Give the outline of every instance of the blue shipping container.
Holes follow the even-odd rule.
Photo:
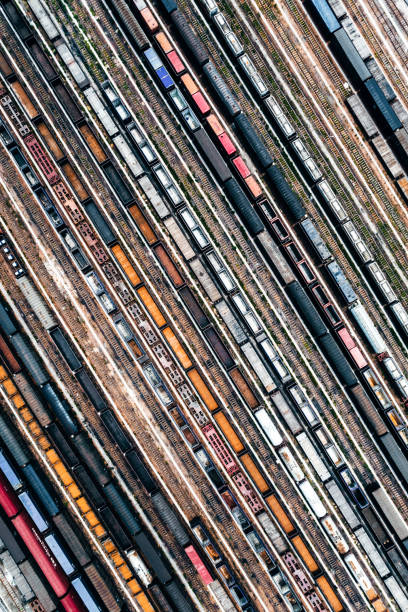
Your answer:
[[[169,89],[174,86],[174,82],[173,79],[172,79],[164,66],[161,66],[160,68],[156,70],[156,73],[165,89]]]

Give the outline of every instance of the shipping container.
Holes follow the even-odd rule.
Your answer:
[[[224,413],[221,411],[214,414],[214,418],[219,426],[224,435],[227,439],[234,451],[238,453],[244,449],[244,446],[238,436],[235,432],[229,421]]]
[[[205,384],[201,376],[196,369],[193,369],[188,372],[188,375],[193,385],[197,391],[207,408],[212,411],[219,407],[214,397],[208,388]]]
[[[101,486],[105,486],[111,480],[111,476],[104,464],[98,452],[88,437],[87,432],[83,431],[73,437],[73,443],[88,469],[92,472],[93,476]]]
[[[401,541],[403,541],[408,538],[408,527],[405,521],[403,520],[399,511],[390,497],[386,493],[383,488],[378,488],[372,492],[372,495],[381,512]]]
[[[170,210],[159,193],[153,185],[152,181],[150,180],[148,176],[143,176],[137,181],[148,199],[154,208],[156,212],[161,219],[164,218],[170,214]],[[157,166],[154,168],[157,169]]]
[[[327,359],[341,383],[351,387],[357,383],[357,380],[352,369],[340,350],[333,337],[328,332],[326,334],[318,338],[318,343],[324,355]]]
[[[103,169],[107,177],[109,183],[113,188],[116,192],[122,203],[126,204],[132,201],[133,197],[131,193],[127,187],[121,176],[111,162],[107,162],[103,165]]]
[[[174,353],[181,364],[185,369],[191,367],[192,363],[186,352],[182,346],[178,339],[170,327],[165,327],[162,331],[163,334],[171,348]]]
[[[106,404],[97,390],[95,384],[91,380],[85,370],[81,370],[75,374],[79,382],[88,396],[90,400],[97,410],[100,411],[106,408]]]
[[[99,142],[96,138],[91,128],[87,123],[78,127],[85,141],[98,162],[100,164],[104,162],[107,158],[103,148]]]
[[[227,195],[232,202],[233,206],[242,218],[243,221],[248,228],[252,236],[259,234],[264,228],[263,223],[235,178],[231,178],[225,182],[224,187]]]
[[[36,596],[38,600],[46,612],[53,612],[57,610],[57,606],[54,601],[53,596],[49,592],[49,586],[45,587],[37,573],[30,562],[27,560],[22,562],[19,566],[23,574]]]
[[[165,270],[170,278],[175,287],[179,287],[184,284],[184,280],[178,270],[173,261],[169,256],[167,252],[161,244],[160,244],[153,248],[156,255]]]
[[[370,107],[376,114],[378,119],[386,132],[394,131],[402,127],[402,124],[395,112],[387,100],[383,92],[377,83],[374,78],[369,78],[371,75],[367,68],[366,69],[368,74],[367,79],[362,86]]]
[[[126,276],[132,285],[135,286],[139,285],[142,282],[140,278],[133,267],[128,258],[123,251],[122,247],[118,244],[112,247],[112,251],[115,257],[119,263]]]
[[[157,241],[157,237],[155,233],[151,227],[144,214],[136,204],[132,204],[128,210],[129,212],[143,236],[149,244],[153,244]]]
[[[325,576],[321,576],[315,579],[320,589],[334,612],[343,612],[344,608],[341,602],[336,595],[334,590],[330,584]]]
[[[191,538],[181,523],[174,511],[161,492],[152,493],[151,499],[155,508],[162,520],[180,545],[184,547],[189,540]]]
[[[299,198],[291,188],[285,178],[281,170],[274,164],[267,168],[266,173],[275,194],[283,206],[285,211],[289,212],[295,221],[301,220],[305,216],[306,211]]]
[[[82,113],[65,87],[60,81],[56,81],[53,85],[58,98],[71,120],[75,123],[82,119],[83,117]]]
[[[57,346],[62,355],[68,364],[72,371],[76,371],[82,367],[82,362],[79,358],[77,354],[71,346],[65,336],[60,327],[58,327],[51,332],[51,336],[53,340]]]
[[[203,44],[194,33],[191,27],[187,22],[185,17],[182,12],[177,9],[177,10],[171,12],[170,19],[178,31],[181,39],[193,56],[198,65],[201,66],[207,62],[209,58],[209,55],[207,50]]]
[[[35,118],[38,114],[38,112],[25,90],[20,82],[16,80],[10,83],[10,86],[13,90],[21,104],[24,108],[26,112],[30,119]]]
[[[230,117],[233,118],[241,112],[241,109],[234,95],[216,68],[211,59],[203,67],[203,71],[219,99],[222,103],[227,111]]]
[[[8,345],[2,336],[0,334],[0,350],[1,356],[7,366],[11,372],[15,374],[21,371],[21,368],[18,362],[12,353]],[[7,377],[7,375],[3,367],[2,369]]]
[[[31,347],[19,331],[10,338],[10,342],[13,346],[18,356],[26,368],[36,384],[43,385],[49,380],[49,376],[38,356]]]
[[[240,113],[234,120],[234,124],[238,130],[238,131],[257,159],[262,169],[265,169],[271,165],[273,160],[270,154],[248,118],[244,113]]]
[[[135,511],[123,494],[114,483],[111,482],[104,487],[104,492],[108,501],[119,517],[122,523],[126,528],[127,531],[133,536],[139,533],[142,528],[140,523],[135,515]]]
[[[379,436],[382,436],[388,432],[387,428],[364,389],[361,385],[357,385],[348,390],[354,400],[358,405],[362,414],[362,418],[363,420],[371,430]]]
[[[110,581],[108,582],[98,569],[94,563],[90,563],[84,570],[89,580],[109,612],[120,612],[121,608],[113,593],[115,592]]]
[[[136,290],[141,300],[153,319],[155,323],[158,327],[162,327],[167,322],[157,306],[151,295],[144,286]]]
[[[250,408],[253,409],[259,405],[259,401],[253,391],[248,384],[241,372],[238,368],[233,368],[235,369],[230,370],[229,375],[233,381],[242,396]]]
[[[154,491],[157,488],[155,482],[148,471],[143,462],[140,458],[136,450],[132,450],[126,453],[125,457],[127,461],[143,485],[147,490],[150,493]]]
[[[219,180],[223,183],[231,177],[231,173],[214,144],[210,139],[208,135],[202,127],[199,130],[195,132],[195,137],[203,153]]]
[[[359,526],[360,522],[350,504],[346,499],[341,490],[333,480],[326,483],[325,482],[325,486],[333,500],[348,524],[353,529]]]
[[[203,331],[212,349],[216,354],[219,359],[222,363],[224,367],[228,369],[232,368],[235,364],[235,362],[227,349],[212,326]]]

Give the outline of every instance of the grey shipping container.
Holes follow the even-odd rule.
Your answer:
[[[51,409],[52,413],[57,419],[64,432],[69,435],[74,435],[78,430],[78,425],[72,417],[70,408],[66,401],[61,399],[59,393],[53,388],[52,383],[48,383],[43,386],[42,391],[44,397]]]
[[[301,222],[302,228],[306,235],[309,239],[316,251],[319,256],[323,261],[329,258],[331,254],[326,244],[323,240],[319,232],[311,220],[308,218]]]
[[[7,549],[10,553],[16,564],[20,564],[26,557],[25,553],[24,553],[13,534],[0,516],[0,538]]]
[[[27,340],[18,332],[11,337],[10,341],[14,348],[18,356],[25,366],[28,371],[31,375],[35,383],[39,385],[42,385],[49,381],[49,376],[36,353],[29,344]]]
[[[112,585],[106,581],[99,570],[94,563],[90,563],[84,570],[92,585],[109,612],[120,612],[121,608],[113,595]]]
[[[24,450],[23,447],[18,440],[11,427],[4,417],[0,415],[0,437],[14,459],[18,466],[23,466],[28,463],[30,459]]]
[[[382,577],[388,574],[390,570],[382,558],[376,547],[374,545],[366,530],[362,527],[357,530],[354,533],[371,562],[381,577]]]
[[[225,368],[230,369],[235,365],[235,362],[231,356],[225,345],[221,340],[217,333],[212,326],[207,329],[204,332],[205,335],[209,344],[220,360]]]
[[[90,562],[91,558],[81,542],[77,534],[71,525],[72,520],[70,517],[69,522],[63,514],[60,513],[53,517],[53,521],[72,553],[74,557],[82,567]]]
[[[297,280],[287,285],[286,290],[295,307],[299,310],[306,325],[311,331],[313,336],[316,337],[320,336],[326,333],[327,329],[321,317],[303,288]]]
[[[51,312],[42,296],[36,288],[30,278],[25,276],[20,278],[17,282],[31,308],[45,329],[48,330],[57,325],[57,321]]]
[[[346,74],[354,84],[359,86],[362,82],[371,77],[371,74],[363,60],[360,56],[356,48],[345,30],[342,27],[333,34],[331,42],[334,52]]]
[[[370,101],[370,105],[377,113],[380,117],[382,127],[384,127],[383,120],[389,129],[386,131],[394,131],[402,127],[402,124],[377,83],[373,78],[369,78],[363,85]]]
[[[221,76],[211,60],[203,66],[203,71],[213,88],[218,97],[224,105],[230,117],[234,117],[242,111],[235,97],[223,78]]]
[[[138,183],[144,192],[146,196],[156,211],[159,217],[163,218],[169,215],[170,211],[168,207],[159,193],[154,186],[149,177],[145,175],[138,179]]]
[[[189,540],[189,535],[183,526],[173,510],[161,492],[156,492],[151,497],[153,504],[162,520],[174,536],[176,540],[181,546],[185,546]]]
[[[380,436],[382,436],[387,432],[387,428],[382,420],[380,415],[374,406],[363,387],[361,385],[357,385],[348,390],[355,402],[359,405],[363,420],[368,427],[375,433]]]
[[[234,124],[238,131],[257,159],[262,169],[265,169],[271,165],[273,161],[272,157],[253,126],[250,121],[244,113],[240,113],[234,120]]]
[[[130,192],[122,178],[116,169],[111,162],[109,162],[103,165],[103,169],[107,177],[110,184],[114,189],[117,193],[122,203],[126,204],[132,201],[133,197]]]
[[[111,410],[108,410],[101,414],[101,418],[109,434],[113,439],[118,446],[121,451],[125,452],[131,449],[132,446],[122,427],[119,423],[116,417]]]
[[[30,562],[26,560],[19,566],[22,572],[33,591],[46,612],[53,612],[57,610],[57,607],[48,591],[37,574],[34,570]]]
[[[99,209],[93,201],[89,201],[85,206],[86,211],[90,218],[92,222],[95,226],[104,243],[110,245],[116,238],[109,225],[102,214]]]
[[[105,402],[97,390],[96,387],[89,377],[87,373],[83,369],[76,373],[76,376],[79,382],[88,396],[90,400],[97,410],[102,410],[107,407]]]
[[[373,120],[367,111],[361,100],[357,94],[353,94],[353,95],[347,98],[346,102],[352,112],[363,130],[365,131],[366,135],[370,138],[378,133],[378,129]]]
[[[380,67],[375,59],[371,57],[371,58],[366,61],[366,65],[371,74],[383,92],[387,100],[390,102],[396,98],[396,95],[392,88],[390,84],[385,77]]]
[[[190,267],[193,271],[203,288],[212,302],[215,302],[221,298],[221,294],[204,267],[200,260],[197,258],[189,262]]]
[[[169,217],[164,221],[164,225],[165,225],[170,235],[173,239],[182,254],[187,261],[195,256],[195,252],[191,246],[188,240],[173,217]]]
[[[334,13],[326,0],[306,0],[305,5],[312,15],[318,25],[323,32],[326,38],[331,34],[340,28],[340,24],[334,14]]]
[[[127,530],[133,535],[135,535],[141,531],[142,527],[135,515],[135,511],[125,497],[123,493],[119,490],[115,484],[111,482],[103,488],[106,497]]]
[[[194,612],[195,609],[186,598],[184,594],[173,579],[170,584],[165,585],[164,589],[170,597],[174,604],[176,609],[185,612]]]
[[[235,612],[236,609],[230,598],[228,596],[224,588],[218,580],[214,580],[213,582],[208,585],[208,587],[212,593],[214,597],[219,603],[223,612]]]
[[[170,14],[170,19],[178,31],[181,39],[193,55],[194,58],[201,67],[209,58],[209,53],[203,44],[195,34],[186,20],[184,14],[177,9]]]
[[[6,307],[0,302],[0,329],[7,335],[11,335],[18,331],[9,315],[9,311],[8,307]]]
[[[77,449],[87,467],[93,475],[96,480],[101,486],[105,486],[111,479],[111,477],[96,449],[86,433],[82,430],[78,435],[74,436],[73,441],[74,445]]]
[[[58,98],[62,105],[65,109],[70,118],[74,123],[80,120],[83,116],[77,105],[61,81],[57,81],[57,82],[53,84],[55,90]]]
[[[408,462],[405,456],[401,450],[398,444],[389,431],[385,435],[381,436],[381,442],[388,452],[397,468],[401,474],[406,483],[408,481]]]
[[[265,228],[259,216],[251,204],[249,200],[235,178],[231,178],[224,185],[226,193],[232,201],[234,208],[240,216],[250,232],[253,236],[261,232]]]
[[[149,472],[140,458],[137,452],[134,449],[126,453],[125,457],[128,462],[139,479],[147,490],[148,492],[152,492],[156,489],[156,485],[154,481]]]
[[[134,537],[138,548],[142,554],[142,556],[147,562],[155,573],[159,580],[164,584],[171,580],[171,576],[156,550],[144,532],[140,532]]]
[[[37,495],[37,497],[41,502],[42,506],[43,506],[52,518],[55,515],[59,512],[59,509],[51,495],[46,485],[40,477],[35,469],[32,465],[28,465],[22,468],[22,470],[24,475]]]
[[[51,333],[52,338],[59,350],[71,369],[71,370],[75,371],[79,369],[82,365],[82,363],[69,343],[61,329],[59,327],[54,330]]]
[[[271,165],[266,171],[267,176],[272,186],[275,193],[281,202],[284,208],[288,209],[291,215],[296,221],[301,219],[305,216],[306,211],[300,200],[293,190],[292,190],[281,171],[276,165]]]
[[[236,342],[241,343],[247,340],[247,335],[229,307],[226,302],[223,300],[216,304],[216,308],[220,316],[234,338]]]
[[[219,180],[223,183],[229,179],[232,175],[230,170],[212,141],[210,139],[208,135],[202,127],[194,133],[194,135],[201,150]]]
[[[137,22],[135,17],[126,4],[123,0],[116,0],[112,5],[117,12],[120,18],[122,23],[131,35],[133,39],[136,43],[139,50],[142,50],[150,44],[147,37],[140,26]]]
[[[328,333],[318,338],[318,343],[325,357],[327,358],[333,369],[342,383],[348,386],[356,385],[357,380],[352,369],[343,355],[340,349],[331,335]]]
[[[189,312],[201,329],[205,328],[209,325],[209,321],[207,317],[200,306],[198,302],[188,287],[183,287],[179,292],[183,300],[187,306]]]
[[[386,167],[393,178],[396,178],[404,173],[399,163],[387,142],[386,141],[383,136],[379,135],[372,139],[372,143],[378,155]]]
[[[346,278],[342,270],[335,260],[327,265],[327,268],[333,280],[339,288],[346,301],[350,303],[354,302],[357,298],[357,296],[348,280]]]
[[[105,500],[95,483],[95,479],[91,471],[91,477],[90,475],[83,465],[77,465],[73,470],[76,479],[78,483],[81,490],[86,492],[87,497],[91,500],[93,506],[97,508],[101,508],[105,504]]]
[[[408,568],[405,562],[402,558],[400,552],[395,548],[388,550],[388,555],[404,582],[404,584],[408,585]]]
[[[344,517],[346,521],[352,529],[356,528],[360,525],[360,521],[349,503],[338,486],[334,481],[330,481],[324,485],[328,491],[334,502],[337,506]]]
[[[34,60],[37,65],[47,80],[52,80],[58,76],[48,59],[42,50],[39,44],[33,39],[28,42],[27,44]]]

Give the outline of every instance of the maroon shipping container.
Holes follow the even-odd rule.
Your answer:
[[[17,373],[21,371],[21,368],[11,351],[4,338],[0,334],[0,352],[9,369],[14,373]]]
[[[172,260],[169,256],[167,252],[161,244],[160,244],[153,248],[157,257],[170,278],[175,287],[179,287],[184,284],[184,280],[182,276],[181,276]]]

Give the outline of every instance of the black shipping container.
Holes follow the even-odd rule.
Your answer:
[[[38,474],[35,468],[31,465],[28,465],[24,467],[23,466],[22,471],[25,477],[28,481],[31,486],[36,493],[37,497],[48,513],[52,517],[59,513],[59,509],[48,489],[48,487],[43,481]]]
[[[82,458],[85,464],[96,480],[101,486],[105,486],[111,479],[111,476],[104,464],[96,449],[85,432],[81,432],[73,438],[74,444]]]
[[[126,534],[111,510],[111,509],[106,506],[99,511],[102,520],[106,528],[119,548],[126,550],[131,548],[132,544],[130,540]]]
[[[100,411],[107,407],[105,401],[104,401],[86,372],[83,369],[76,373],[76,377],[83,388],[88,397],[97,410]]]
[[[126,204],[132,201],[133,197],[130,192],[122,178],[116,169],[111,162],[109,162],[103,165],[103,169],[107,177],[109,182],[114,189],[117,193],[122,203]]]
[[[386,98],[383,92],[377,83],[374,78],[369,78],[364,84],[365,96],[369,101],[367,105],[377,114],[377,118],[380,123],[380,131],[393,132],[403,126],[400,120]]]
[[[109,3],[116,11],[121,20],[122,24],[129,33],[136,44],[137,49],[140,51],[149,46],[149,41],[147,37],[131,12],[129,8],[123,0],[113,0]]]
[[[395,568],[396,568],[402,579],[404,584],[407,585],[408,583],[408,568],[405,562],[399,552],[396,548],[392,548],[392,549],[388,551],[388,555],[392,562]]]
[[[77,456],[66,439],[56,423],[51,423],[47,428],[47,432],[52,440],[55,447],[60,452],[68,466],[72,467],[79,464],[79,460]]]
[[[101,418],[109,434],[113,439],[123,453],[131,449],[132,446],[123,429],[119,424],[115,416],[111,410],[108,410],[101,414]]]
[[[203,71],[213,88],[215,92],[227,111],[231,118],[233,118],[242,111],[235,97],[223,78],[221,76],[212,61],[212,59],[203,66]]]
[[[188,311],[192,316],[200,328],[202,329],[209,325],[209,321],[207,317],[204,313],[191,291],[188,287],[184,287],[178,291],[188,308]]]
[[[66,401],[60,399],[59,394],[53,387],[53,383],[46,383],[42,389],[43,396],[51,408],[53,413],[57,419],[63,431],[68,435],[74,435],[78,430],[78,426],[71,415],[71,411]]]
[[[297,280],[287,285],[286,290],[290,298],[294,303],[295,307],[300,311],[303,320],[312,333],[315,338],[324,334],[328,331],[327,328],[318,312],[303,288]]]
[[[387,432],[385,435],[381,436],[381,442],[391,459],[397,469],[400,473],[402,477],[406,484],[408,484],[408,462],[405,456],[394,438],[390,432]]]
[[[366,392],[360,384],[348,390],[349,392],[360,407],[360,408],[364,422],[368,425],[371,430],[379,436],[383,436],[388,430],[387,428]]]
[[[177,10],[171,12],[170,19],[179,33],[182,41],[189,50],[200,67],[209,60],[209,55],[208,51],[203,44],[195,34],[186,19],[183,13]]]
[[[174,1],[176,0],[161,0],[161,3],[166,12],[169,14],[175,10],[177,10],[177,3]]]
[[[112,244],[116,239],[116,237],[113,233],[109,225],[100,211],[93,201],[89,201],[89,202],[85,204],[85,208],[92,222],[95,226],[104,243],[108,245]]]
[[[3,331],[5,335],[10,335],[14,334],[17,330],[10,316],[8,307],[6,307],[0,302],[0,327]]]
[[[83,566],[90,562],[91,558],[81,542],[77,534],[71,526],[72,518],[69,523],[64,514],[60,513],[53,518],[53,521],[59,531],[63,537],[73,556],[80,565]]]
[[[132,450],[126,453],[125,457],[131,467],[143,485],[149,493],[153,492],[157,488],[155,482],[151,476],[149,472],[135,450]]]
[[[142,528],[135,515],[135,511],[131,506],[129,502],[115,484],[111,482],[104,488],[104,492],[108,501],[129,533],[133,536],[140,532]]]
[[[33,568],[30,562],[26,560],[19,566],[21,571],[46,612],[53,612],[57,610],[57,606],[54,602],[54,594],[52,597],[47,587],[42,583],[40,578]]]
[[[4,417],[0,415],[0,437],[12,456],[19,467],[26,465],[30,459],[29,457],[15,435],[8,421],[6,421]]]
[[[79,465],[73,469],[75,478],[79,483],[82,489],[89,498],[96,509],[103,507],[106,503],[103,496],[100,492],[95,484],[94,478],[91,477],[83,466]],[[86,466],[88,469],[90,468]]]
[[[84,117],[71,96],[68,92],[64,85],[59,81],[55,83],[54,82],[53,86],[59,100],[66,111],[71,120],[75,123]]]
[[[276,165],[272,165],[265,171],[270,182],[274,192],[284,209],[289,211],[294,220],[298,221],[304,217],[306,213],[306,211],[299,198],[291,188],[284,177],[283,173],[281,171]]]
[[[163,588],[158,585],[153,583],[149,588],[153,595],[154,599],[157,604],[159,608],[160,612],[174,612],[174,608],[173,605],[170,605],[168,599],[168,594],[166,597],[163,592]]]
[[[261,232],[264,228],[263,223],[235,178],[231,178],[224,185],[226,193],[231,200],[235,209],[238,213],[247,227],[251,235],[253,236]]]
[[[134,538],[143,558],[145,559],[156,575],[160,582],[164,584],[170,581],[171,576],[159,555],[144,532],[140,532]]]
[[[250,148],[255,156],[262,169],[265,169],[272,164],[273,160],[270,154],[248,118],[244,113],[241,113],[235,118],[234,123],[239,133],[243,139]]]
[[[8,2],[3,3],[3,7],[15,29],[16,29],[21,38],[24,39],[30,36],[32,32],[26,21],[11,1],[6,1]]]
[[[43,385],[50,379],[38,356],[19,331],[10,338],[10,341],[14,348],[18,356],[30,374],[36,384]]]
[[[362,82],[371,77],[371,74],[367,67],[347,33],[343,28],[341,28],[333,34],[331,43],[334,55],[338,58],[339,62],[345,73],[349,78],[353,84],[359,88]]]
[[[185,612],[194,612],[195,608],[190,603],[174,580],[170,583],[164,586],[164,589],[170,597],[174,604],[176,609]]]
[[[379,521],[372,508],[368,507],[360,510],[360,511],[364,517],[367,524],[371,529],[373,533],[376,537],[380,544],[382,546],[386,549],[393,545],[393,543],[390,537],[382,525]]]
[[[48,59],[39,45],[35,39],[27,43],[33,57],[33,58],[47,80],[52,80],[58,76]]]
[[[235,362],[231,356],[225,345],[221,340],[219,336],[212,326],[204,331],[204,333],[211,347],[214,351],[226,369],[229,369],[235,366]]]
[[[324,355],[328,360],[339,379],[342,383],[348,386],[356,385],[357,381],[352,369],[333,338],[329,333],[328,333],[320,337],[319,337],[317,341]]]
[[[69,343],[61,329],[58,327],[49,333],[57,346],[59,350],[71,369],[71,370],[75,371],[82,367],[82,363],[73,349]]]
[[[158,491],[151,496],[152,502],[163,522],[174,536],[177,542],[182,546],[186,546],[190,539],[188,534],[173,510],[161,492]]]
[[[223,183],[227,180],[232,177],[231,172],[221,155],[203,128],[202,127],[193,134],[198,143],[200,148],[209,164],[216,175],[217,179]]]
[[[25,553],[24,553],[13,534],[0,516],[0,538],[10,553],[16,564],[22,563],[26,557]]]

